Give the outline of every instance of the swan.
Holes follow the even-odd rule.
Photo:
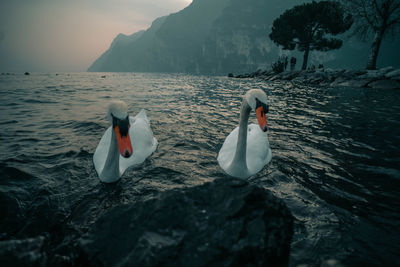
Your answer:
[[[153,135],[152,131],[150,127],[150,122],[143,108],[135,117],[129,117],[127,105],[122,101],[114,101],[109,104],[107,111],[107,117],[112,126],[107,129],[101,139],[95,151],[93,158],[94,165],[99,178],[102,182],[111,183],[117,181],[122,175],[128,167],[142,163],[149,156],[156,150],[158,143],[157,139]]]
[[[224,142],[222,147],[219,152],[217,160],[220,166],[228,175],[239,178],[246,178],[259,172],[264,166],[270,162],[272,156],[267,133],[268,127],[266,116],[268,112],[268,104],[266,94],[261,89],[250,89],[245,95],[242,102],[240,116],[240,121],[239,126],[234,129],[227,137]],[[259,125],[253,124],[248,125],[248,121],[251,110],[256,112]]]

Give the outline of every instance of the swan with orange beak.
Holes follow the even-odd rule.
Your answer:
[[[257,89],[252,89],[247,92],[243,98],[241,109],[239,126],[234,129],[226,138],[222,147],[219,152],[217,160],[220,166],[228,175],[239,178],[246,178],[259,172],[264,166],[270,162],[272,156],[267,133],[268,128],[267,117],[269,110],[267,96],[263,90]],[[247,125],[251,110],[255,112],[257,116],[258,125],[254,124]]]
[[[121,101],[114,101],[109,104],[107,111],[107,117],[111,124],[102,137],[93,156],[93,160],[95,168],[100,180],[107,183],[115,182],[120,178],[127,168],[141,163],[156,150],[158,144],[157,140],[154,136],[150,127],[150,122],[144,110],[142,110],[134,117],[129,117],[127,105]]]

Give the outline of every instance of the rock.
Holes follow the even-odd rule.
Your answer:
[[[391,66],[387,66],[389,67],[382,68],[377,71],[382,72],[380,73],[385,74],[394,70],[395,69]]]
[[[365,70],[358,70],[357,72],[356,70],[354,74],[357,76],[359,76],[367,73],[367,71]]]
[[[400,69],[396,69],[396,70],[391,71],[385,74],[385,77],[388,78],[400,77]]]
[[[329,76],[326,73],[318,71],[312,74],[309,74],[307,77],[307,83],[312,84],[320,84],[322,82],[327,81]]]
[[[304,83],[305,81],[305,77],[303,76],[298,76],[293,79],[291,81],[295,83]]]
[[[0,241],[0,266],[46,266],[47,257],[43,251],[44,243],[45,239],[43,236],[39,236],[39,237],[20,240],[12,240]]]
[[[72,266],[73,264],[73,262],[70,257],[66,256],[64,256],[56,254],[49,259],[48,258],[48,262],[47,266],[53,266],[57,267]]]
[[[276,74],[269,79],[270,81],[281,80],[283,79],[281,78],[285,75],[282,73],[278,73],[280,74]]]
[[[298,76],[298,74],[301,72],[299,71],[294,71],[290,72],[287,72],[283,73],[282,78],[284,80],[291,80]]]
[[[229,72],[228,77],[234,77],[234,76],[231,72],[230,74]]]
[[[274,74],[273,70],[267,70],[263,71],[260,75],[265,76],[269,76]]]
[[[384,79],[386,74],[392,71],[393,69],[393,67],[388,67],[384,68],[376,70],[367,70],[367,73],[364,74],[359,76],[359,78],[363,79],[364,78],[373,78],[377,80],[382,79]]]
[[[341,264],[341,262],[335,259],[326,259],[328,260],[325,260],[321,263],[320,267],[343,267],[345,266]]]
[[[29,72],[25,72],[24,75],[30,75],[30,73]]]
[[[372,81],[374,81],[371,79],[356,79],[352,80],[349,80],[338,83],[337,86],[352,87],[360,88],[361,87],[367,87],[368,84]]]
[[[368,72],[364,74],[359,76],[358,78],[363,79],[376,79],[376,80],[384,78],[384,74],[383,74],[380,72],[376,70],[369,70]]]
[[[255,72],[254,73],[255,76],[260,76],[262,72],[262,71],[263,70],[259,69]]]
[[[287,207],[270,192],[254,185],[249,185],[246,181],[235,179],[220,179],[200,186],[178,190],[173,190],[161,193],[154,199],[127,205],[117,206],[102,216],[79,242],[81,253],[80,261],[101,266],[244,266],[287,266],[293,229],[293,218]]]
[[[400,82],[395,80],[378,80],[373,82],[372,82],[368,84],[368,87],[374,88],[385,89],[400,89]]]
[[[368,72],[366,71],[361,72],[357,70],[346,70],[342,75],[346,77],[353,77],[358,76],[364,74],[365,74]]]
[[[349,79],[344,77],[336,77],[330,85],[332,87],[338,86],[342,86],[341,84],[345,83],[349,81]]]

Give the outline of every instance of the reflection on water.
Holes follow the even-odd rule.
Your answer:
[[[224,176],[215,158],[226,136],[238,124],[241,96],[250,88],[262,88],[268,93],[270,105],[269,121],[270,125],[269,135],[273,156],[271,163],[262,171],[248,180],[266,188],[284,200],[296,218],[296,229],[292,244],[291,265],[303,263],[316,264],[327,258],[337,258],[350,265],[375,263],[381,265],[399,263],[400,239],[399,231],[400,185],[400,91],[339,88],[311,88],[289,84],[266,83],[255,80],[241,80],[218,77],[154,74],[107,73],[105,80],[98,73],[44,74],[0,76],[0,194],[2,218],[0,240],[29,237],[46,234],[50,236],[52,251],[56,253],[68,253],[69,246],[102,214],[112,206],[149,198],[160,191],[196,185]],[[112,99],[121,99],[127,102],[132,115],[145,108],[150,119],[154,133],[159,142],[158,150],[142,165],[127,171],[118,183],[111,185],[100,184],[92,163],[93,153],[108,123],[105,117],[107,103]],[[253,113],[250,120],[256,121]]]

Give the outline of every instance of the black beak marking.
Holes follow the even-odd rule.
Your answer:
[[[256,99],[256,110],[259,107],[263,107],[263,110],[265,114],[269,112],[269,105],[268,105],[265,103],[261,101],[257,98]]]
[[[130,124],[129,119],[129,115],[124,119],[120,119],[116,117],[112,114],[111,114],[113,121],[113,127],[114,129],[117,125],[118,126],[121,136],[125,136],[128,135],[129,131]]]

